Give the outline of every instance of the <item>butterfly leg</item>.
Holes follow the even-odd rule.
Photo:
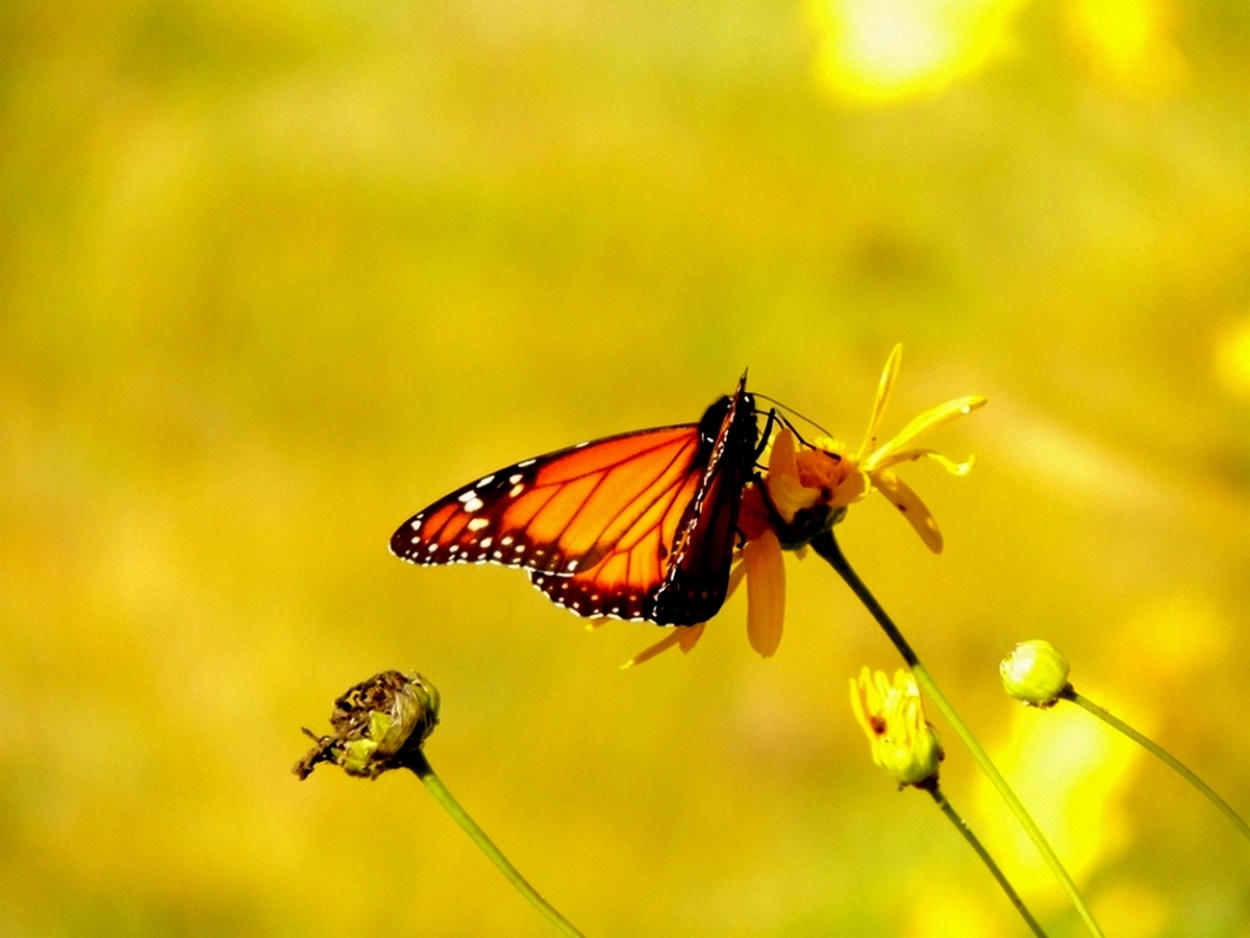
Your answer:
[[[776,408],[771,408],[768,413],[765,425],[762,433],[760,436],[753,459],[757,462],[767,447],[776,424],[780,423],[789,426],[789,421],[779,414]]]

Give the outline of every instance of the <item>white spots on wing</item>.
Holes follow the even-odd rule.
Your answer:
[[[491,537],[486,537],[480,541],[479,546],[483,551],[489,548],[493,542],[493,540]]]
[[[496,549],[491,553],[491,557],[495,560],[502,560],[503,555],[500,550]]]
[[[492,474],[484,477],[477,481],[474,487],[477,489],[482,489],[491,483],[494,478],[494,474]]]
[[[509,497],[514,498],[518,497],[525,489],[524,485],[520,483],[516,483],[508,492]]]
[[[467,503],[478,498],[476,494],[471,488],[461,493],[456,499],[462,503]]]
[[[523,473],[515,473],[510,475],[507,480],[510,485],[515,485],[521,482],[524,477]]]
[[[409,524],[410,528],[413,532],[419,531],[424,519],[420,515],[411,520]]]
[[[566,565],[567,572],[571,573],[576,571],[578,567],[578,561],[575,559],[569,561]]]
[[[489,526],[490,520],[484,517],[480,517],[469,520],[466,526],[469,530],[475,532]]]
[[[554,572],[530,571],[530,579],[533,586],[548,597],[554,603],[568,609],[573,613],[583,617],[604,617],[630,621],[647,621],[646,609],[648,601],[648,593],[636,591],[625,593],[618,593],[598,591],[590,592],[574,578],[568,577],[562,569]]]
[[[528,467],[532,465],[536,462],[536,458],[532,458],[519,462],[514,467],[518,469],[523,469]]]
[[[448,554],[454,555],[458,553],[460,549],[459,545],[453,544],[448,549]]]
[[[514,539],[512,535],[504,535],[500,540],[500,544],[503,546],[508,546],[512,544]]]
[[[520,554],[524,553],[526,545],[519,543],[515,545],[514,550],[515,553]]]
[[[434,553],[437,549],[438,546],[436,542],[431,542],[426,545],[426,553]]]
[[[466,512],[473,513],[478,511],[482,508],[484,504],[480,498],[474,497],[464,502],[464,509]]]
[[[584,441],[579,443],[572,447],[572,449],[580,449],[586,447],[592,441]]]

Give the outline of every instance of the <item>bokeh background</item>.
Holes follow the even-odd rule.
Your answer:
[[[1004,935],[1024,929],[987,874],[923,794],[898,792],[874,765],[847,703],[848,677],[898,662],[871,620],[819,561],[790,559],[787,633],[776,658],[761,661],[745,643],[745,597],[732,598],[694,651],[618,669],[661,632],[620,622],[594,632],[532,591],[519,572],[486,567],[413,569],[387,555],[389,533],[414,511],[465,481],[526,456],[626,429],[693,420],[749,366],[752,384],[855,442],[866,425],[878,372],[894,342],[906,348],[887,433],[926,407],[962,393],[988,394],[989,407],[928,441],[979,466],[964,480],[922,463],[906,474],[942,523],[948,550],[932,557],[882,499],[856,506],[840,530],[844,548],[1047,829],[1108,934],[1250,936],[1250,851],[1231,826],[1170,772],[1077,711],[1027,712],[1001,695],[996,662],[1019,639],[1048,637],[1072,659],[1077,687],[1168,746],[1244,812],[1250,809],[1250,754],[1245,727],[1250,567],[1250,8],[1237,0],[958,0],[800,3],[332,2],[121,0],[97,5],[8,0],[0,6],[0,913],[4,935],[338,935],[367,928],[437,936],[551,933],[411,777],[363,783],[326,770],[299,785],[289,771],[342,689],[382,668],[420,669],[444,694],[443,723],[426,750],[445,781],[533,883],[589,935]],[[1054,935],[1084,933],[1054,882],[949,732],[943,785]]]

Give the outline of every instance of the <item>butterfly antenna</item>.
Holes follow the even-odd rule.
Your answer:
[[[824,427],[793,408],[767,395],[755,393],[756,400],[765,400],[776,406],[767,413],[770,421],[779,421],[792,430],[802,443],[807,443],[803,436],[789,419],[782,414],[778,413],[778,409],[787,412],[795,418],[808,424],[821,434],[825,436],[833,436]]]

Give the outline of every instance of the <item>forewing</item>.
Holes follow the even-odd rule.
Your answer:
[[[691,478],[691,467],[699,452],[698,426],[690,424],[639,431],[587,443],[523,461],[490,474],[442,498],[409,519],[391,536],[391,551],[403,560],[416,564],[495,563],[566,577],[608,559],[623,544],[632,549],[640,531],[650,530],[654,518],[663,516]],[[652,562],[658,568],[660,554]]]

